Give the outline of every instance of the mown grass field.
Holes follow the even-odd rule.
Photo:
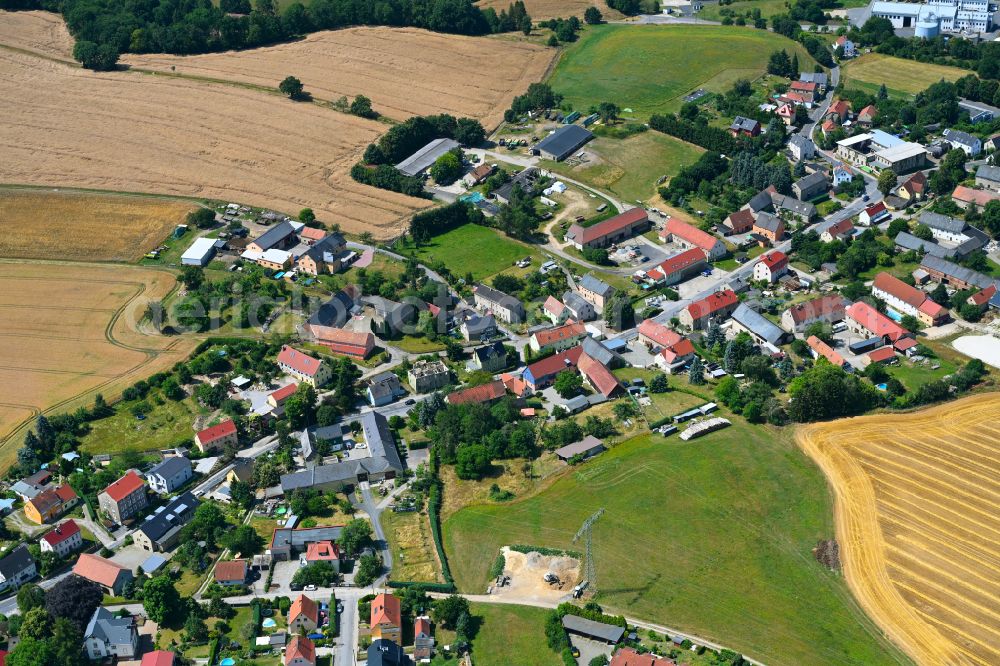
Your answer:
[[[625,117],[645,118],[654,113],[676,111],[682,105],[682,97],[699,88],[714,92],[726,91],[739,77],[753,79],[765,72],[768,59],[773,51],[783,49],[796,52],[803,67],[811,68],[813,60],[800,45],[780,35],[741,27],[680,25],[670,26],[601,25],[588,28],[564,53],[548,83],[575,108],[584,111],[593,105],[607,100],[634,111]]]
[[[844,64],[841,68],[841,84],[846,88],[857,88],[875,93],[884,83],[889,91],[901,95],[911,95],[922,91],[932,84],[941,80],[954,81],[970,73],[960,68],[919,62],[870,52]]]
[[[92,422],[90,432],[81,439],[80,450],[92,453],[120,453],[126,451],[147,451],[189,443],[194,434],[193,424],[196,418],[206,411],[198,406],[191,397],[177,402],[163,398],[155,393],[145,401],[153,408],[143,420],[137,419],[128,409],[137,401],[119,404],[114,415]]]
[[[613,610],[675,626],[726,644],[768,664],[894,664],[906,659],[886,642],[854,602],[841,578],[816,562],[811,552],[819,540],[834,537],[832,500],[822,474],[791,441],[790,432],[749,426],[735,418],[733,427],[687,443],[648,434],[625,442],[560,478],[538,495],[503,506],[473,505],[454,514],[444,524],[446,549],[459,587],[467,591],[484,590],[489,566],[502,544],[523,543],[566,548],[586,517],[602,506],[607,512],[594,531],[599,603]]]
[[[471,605],[472,617],[481,624],[472,644],[472,652],[477,666],[551,666],[561,663],[559,656],[548,648],[545,641],[544,622],[549,610],[526,606],[475,603]]]
[[[494,275],[512,266],[515,261],[526,256],[533,256],[537,267],[540,255],[536,249],[507,237],[493,229],[473,224],[467,224],[435,237],[427,244],[416,250],[418,260],[431,266],[440,260],[454,275],[464,277],[468,272],[478,281]]]

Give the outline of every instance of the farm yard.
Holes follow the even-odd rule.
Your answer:
[[[869,416],[801,428],[797,440],[827,474],[835,492],[837,529],[846,580],[863,607],[894,640],[919,663],[997,664],[1000,659],[1000,515],[996,509],[1000,500],[1000,429],[996,422],[1000,399],[996,393],[975,396],[912,414]]]
[[[312,34],[300,41],[247,51],[191,56],[153,55],[130,55],[122,60],[134,67],[274,87],[288,72],[293,72],[315,98],[330,101],[362,94],[372,99],[373,109],[395,120],[404,120],[410,116],[443,113],[479,119],[488,128],[498,124],[514,96],[523,93],[529,84],[543,79],[556,51],[526,42],[440,34],[411,28],[360,27]]]
[[[28,51],[48,57],[64,60],[72,61],[72,52],[74,41],[60,15],[55,13],[40,11],[27,11],[9,12],[0,10],[0,45]]]
[[[603,101],[612,101],[623,109],[632,108],[633,114],[624,113],[623,117],[647,118],[650,114],[678,111],[683,96],[698,88],[719,92],[726,90],[739,78],[755,79],[765,72],[769,56],[773,51],[781,49],[797,53],[803,68],[811,68],[814,61],[799,44],[774,33],[737,27],[695,25],[657,26],[600,25],[588,27],[579,40],[567,47],[548,83],[576,109],[584,110]],[[648,67],[649,62],[659,63],[657,67]]]
[[[349,169],[366,147],[386,129],[384,125],[309,104],[295,103],[278,96],[233,86],[136,73],[98,74],[18,53],[0,50],[0,143],[5,158],[0,163],[0,182],[176,195],[229,200],[293,213],[310,206],[323,223],[339,223],[346,232],[370,231],[378,238],[391,237],[404,227],[410,215],[431,202],[358,184],[349,177]]]
[[[0,469],[11,465],[22,438],[21,425],[38,412],[54,408],[68,412],[82,405],[90,405],[96,392],[111,400],[125,387],[186,357],[195,343],[185,338],[166,338],[146,333],[138,326],[147,301],[162,299],[175,285],[174,275],[168,272],[123,265],[62,264],[1,261],[0,266],[0,310],[3,322],[3,345],[0,354],[0,383],[18,388],[4,397],[0,409]]]
[[[614,612],[624,611],[653,621],[668,618],[672,625],[726,644],[767,664],[896,664],[906,659],[884,639],[856,605],[839,575],[824,568],[810,553],[819,540],[833,538],[832,500],[821,473],[781,430],[747,425],[737,419],[732,427],[687,443],[654,435],[637,436],[560,476],[539,493],[501,505],[474,503],[446,518],[443,528],[446,551],[457,583],[464,592],[481,593],[487,585],[488,569],[501,545],[518,543],[567,549],[583,520],[601,506],[608,512],[594,529],[598,603]]]
[[[44,190],[0,189],[0,258],[59,259],[75,261],[106,261],[135,262],[169,235],[176,225],[184,222],[186,214],[194,209],[194,204],[170,200],[130,196]]]
[[[932,84],[941,80],[954,81],[970,73],[960,68],[914,61],[876,53],[869,53],[849,61],[841,67],[841,83],[846,88],[858,88],[874,93],[884,83],[889,91],[901,96],[915,94],[924,90]]]

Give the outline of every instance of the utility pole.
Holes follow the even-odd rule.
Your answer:
[[[592,527],[605,512],[605,508],[600,508],[595,513],[585,520],[580,529],[573,538],[572,542],[575,544],[582,536],[584,538],[585,548],[585,559],[584,580],[588,582],[590,586],[594,588],[596,593],[596,567],[593,554],[592,543]]]

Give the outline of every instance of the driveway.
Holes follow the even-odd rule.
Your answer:
[[[391,570],[392,566],[392,557],[383,528],[380,521],[381,510],[371,493],[370,484],[367,482],[360,482],[359,489],[363,501],[359,504],[355,503],[355,506],[365,512],[371,520],[375,539],[375,546],[380,552],[382,558],[384,571],[387,572]]]

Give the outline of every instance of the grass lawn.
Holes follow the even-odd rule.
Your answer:
[[[883,82],[889,91],[904,95],[914,94],[922,91],[932,84],[941,80],[954,81],[970,73],[960,68],[919,62],[870,52],[844,64],[841,68],[841,84],[846,88],[858,88],[875,93]]]
[[[496,483],[502,490],[511,492],[517,497],[524,497],[540,489],[550,482],[553,475],[567,468],[554,454],[545,453],[530,463],[530,470],[524,470],[526,459],[499,460],[494,462],[492,474],[479,481],[457,479],[452,465],[441,466],[441,477],[445,485],[441,515],[444,519],[464,507],[476,504],[496,504],[489,499],[491,486]]]
[[[472,642],[472,652],[476,666],[507,666],[514,664],[521,666],[552,666],[561,662],[559,656],[547,647],[544,631],[544,622],[549,610],[527,606],[473,603],[471,607],[472,619],[480,625]]]
[[[391,575],[392,580],[407,581],[444,582],[440,572],[440,568],[435,551],[427,514],[422,512],[396,513],[388,509],[380,516],[393,557],[393,569]]]
[[[399,348],[406,352],[420,354],[441,351],[445,349],[445,345],[440,339],[433,341],[426,337],[416,337],[407,335],[398,340],[391,341],[389,344]]]
[[[507,505],[474,505],[448,518],[444,525],[445,545],[458,586],[467,591],[484,589],[490,564],[501,545],[523,542],[566,549],[585,518],[602,506],[607,512],[594,531],[599,603],[610,609],[669,624],[721,642],[769,664],[891,664],[907,661],[880,634],[852,599],[840,576],[824,569],[811,555],[818,540],[834,537],[832,501],[823,475],[792,442],[792,430],[748,425],[733,416],[734,426],[689,442],[646,435],[630,439],[560,477],[543,492]]]
[[[161,406],[152,395],[145,400],[153,407],[144,420],[138,420],[130,411],[131,402],[118,403],[112,416],[89,423],[91,431],[81,439],[80,450],[91,453],[118,453],[126,451],[147,451],[165,448],[181,443],[188,444],[194,435],[193,425],[195,418],[204,412],[190,397],[177,402],[165,399]]]
[[[738,78],[754,79],[765,72],[768,59],[773,51],[783,49],[796,52],[804,68],[809,69],[814,61],[800,45],[782,36],[768,32],[739,27],[682,25],[672,26],[609,25],[589,26],[578,41],[568,46],[548,83],[575,108],[582,111],[603,101],[615,102],[623,109],[631,108],[634,114],[624,113],[624,117],[647,118],[650,114],[676,111],[681,105],[683,96],[699,88],[714,92],[726,91]]]
[[[545,162],[545,168],[564,174],[598,189],[610,191],[625,201],[647,200],[656,194],[656,182],[662,176],[673,176],[684,166],[692,164],[705,150],[699,147],[655,131],[647,131],[624,139],[598,137],[587,145],[585,151],[591,154],[593,161],[577,167],[567,166],[565,162]]]
[[[887,366],[888,373],[897,379],[909,390],[914,390],[921,385],[930,381],[943,378],[955,371],[957,364],[945,359],[929,359],[927,363],[914,363],[901,357],[896,365]],[[933,370],[931,366],[936,364],[941,366],[938,370]]]
[[[651,400],[651,405],[644,408],[647,421],[652,422],[669,416],[673,416],[712,400],[711,387],[690,387],[686,374],[667,376],[671,390],[664,393],[646,393]],[[650,381],[659,371],[651,369],[625,368],[614,371],[614,375],[621,380],[643,379],[648,387]]]
[[[435,237],[427,244],[416,250],[417,257],[423,263],[432,264],[438,261],[443,262],[454,275],[463,277],[470,272],[475,280],[482,280],[496,274],[513,265],[515,261],[529,255],[533,257],[535,265],[539,265],[540,254],[535,248],[507,237],[493,229],[473,224],[467,224]]]

